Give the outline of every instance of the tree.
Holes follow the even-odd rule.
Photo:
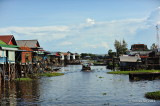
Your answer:
[[[154,42],[151,47],[151,50],[157,49],[158,48],[156,44]]]
[[[108,54],[112,59],[115,55],[115,52],[111,52],[113,51],[110,49],[108,50]]]
[[[114,45],[116,50],[117,56],[117,57],[123,54],[127,54],[126,53],[128,49],[127,48],[127,44],[124,39],[122,42],[120,41],[115,40],[115,41]]]
[[[126,53],[128,49],[127,48],[127,44],[123,38],[122,47],[122,54],[126,54]]]

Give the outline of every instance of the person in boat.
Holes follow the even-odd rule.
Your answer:
[[[82,70],[90,70],[91,68],[90,69],[91,64],[89,63],[84,63],[82,66]]]

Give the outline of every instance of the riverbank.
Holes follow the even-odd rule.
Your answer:
[[[39,75],[41,76],[50,77],[55,76],[59,76],[64,75],[64,73],[60,73],[55,72],[51,73],[43,73]]]
[[[127,75],[135,73],[140,73],[138,74],[145,73],[160,73],[160,70],[139,70],[135,71],[118,71],[106,72],[109,74],[123,74]]]

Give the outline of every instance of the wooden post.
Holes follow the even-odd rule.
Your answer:
[[[160,64],[160,56],[158,54],[158,61],[159,59],[158,66],[159,68]]]
[[[148,65],[148,61],[146,57],[145,62],[145,67],[147,68]]]
[[[8,63],[8,68],[7,66],[8,72],[8,80],[12,79],[11,78],[11,69],[10,71],[11,67],[10,63]]]
[[[113,58],[113,71],[115,71],[115,58]]]
[[[2,77],[1,79],[2,75],[2,72],[0,72],[0,93],[1,95],[1,90],[2,84],[1,86],[2,82]],[[0,97],[1,97],[1,96],[0,95]]]

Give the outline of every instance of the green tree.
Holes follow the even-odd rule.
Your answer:
[[[116,39],[114,45],[116,50],[117,56],[117,57],[123,54],[127,54],[126,53],[128,49],[127,48],[127,44],[124,39],[122,42],[117,40]]]
[[[114,57],[116,53],[114,52],[110,49],[108,51],[108,55],[113,58]]]
[[[127,48],[127,44],[123,38],[122,45],[122,54],[126,54],[126,53],[128,49]]]

